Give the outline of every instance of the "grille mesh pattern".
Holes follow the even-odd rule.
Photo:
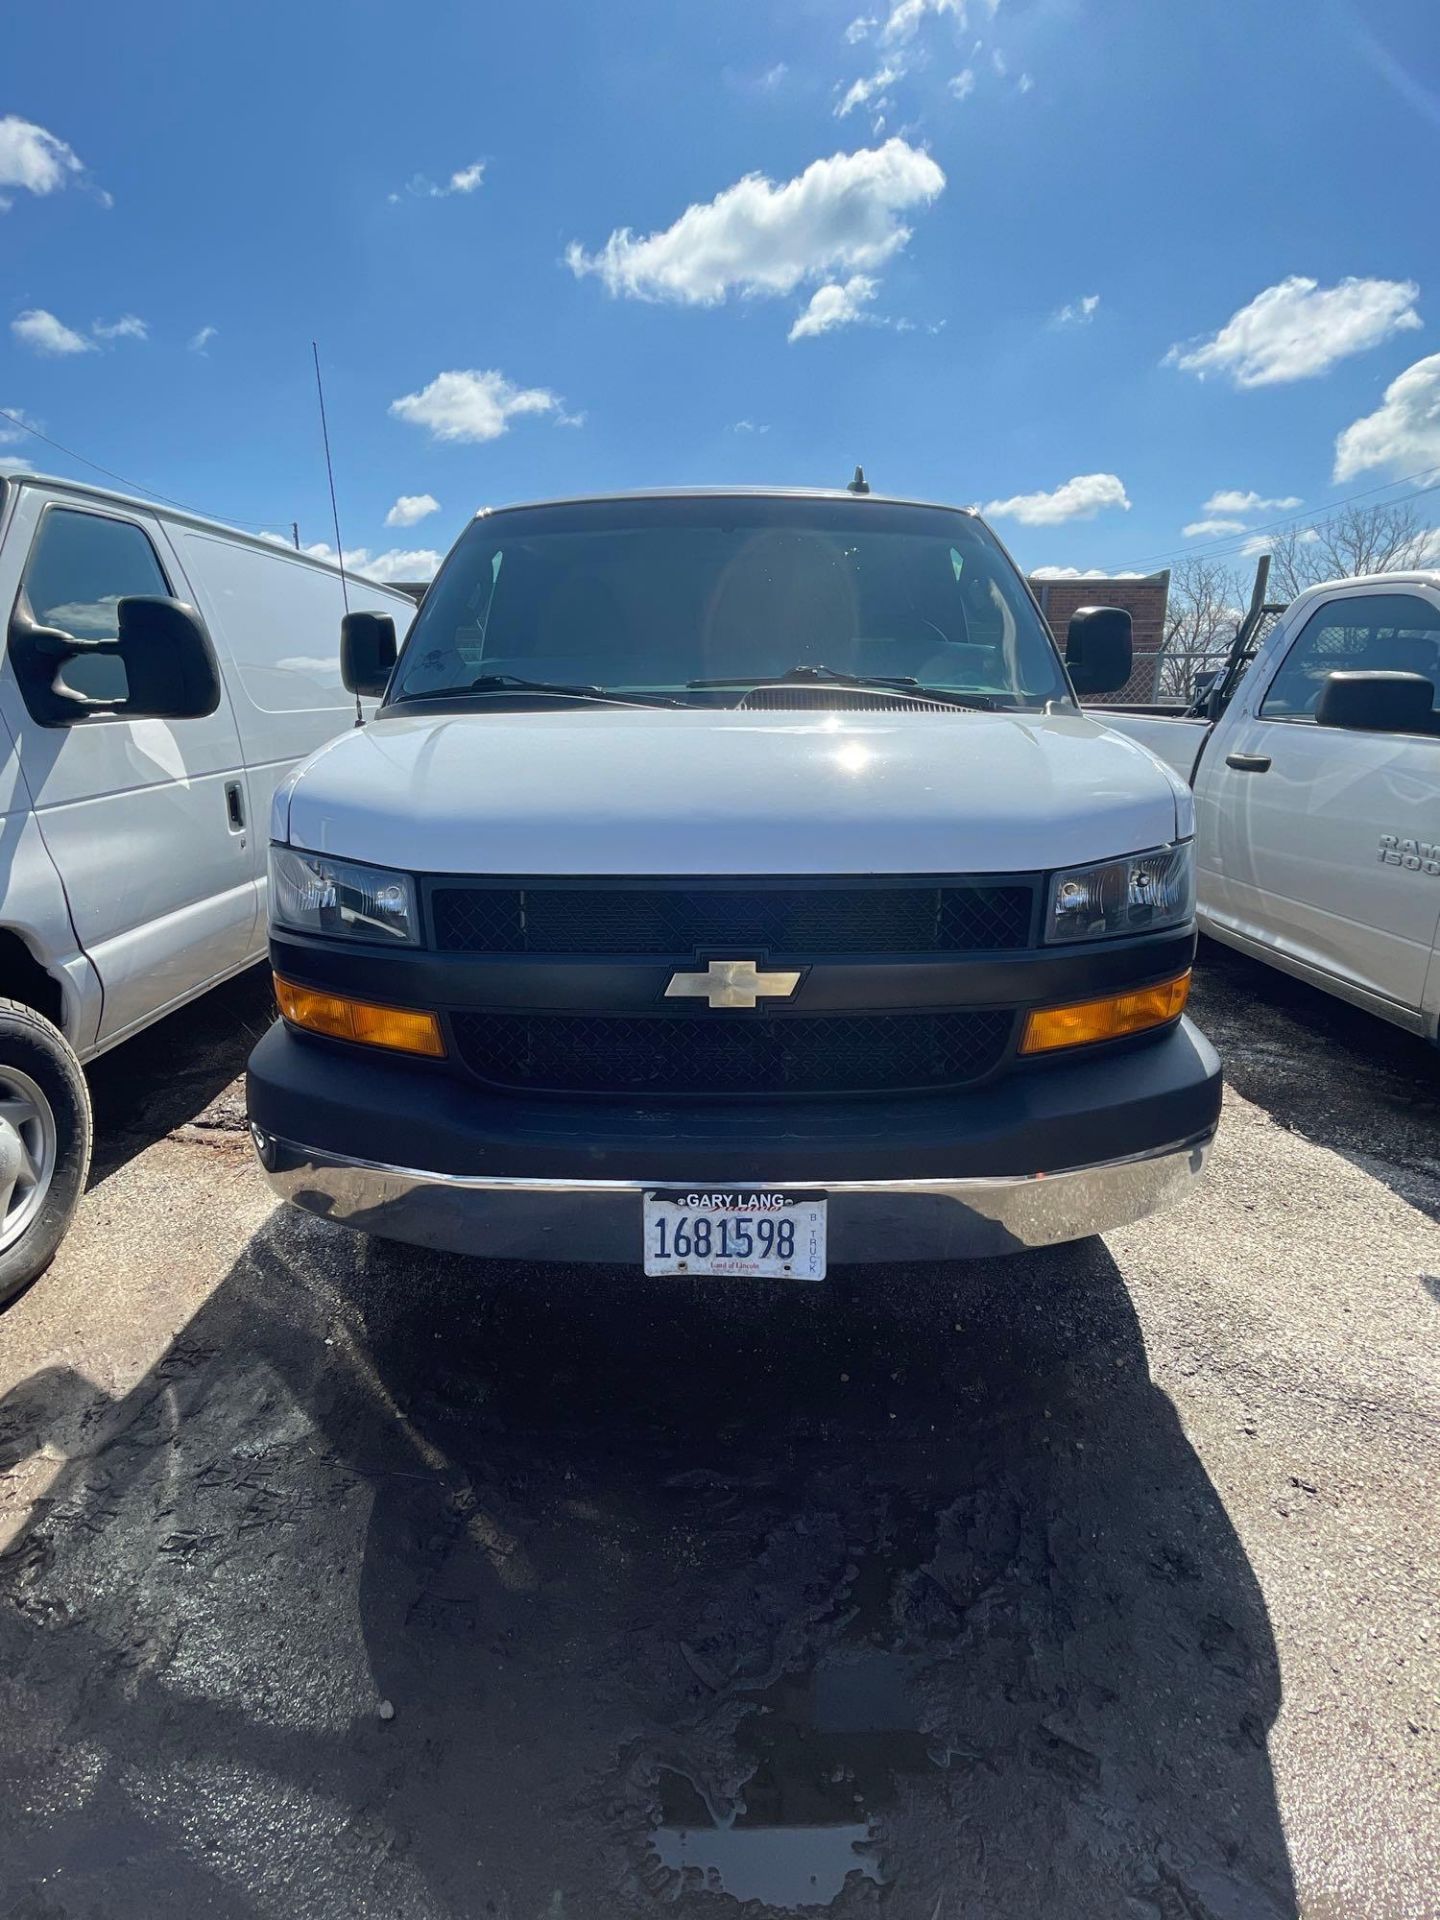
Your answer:
[[[725,1014],[616,1016],[477,1013],[451,1015],[460,1054],[473,1072],[491,1083],[520,1089],[618,1094],[810,1094],[946,1088],[972,1082],[997,1066],[1007,1046],[1013,1017],[1009,1012],[982,1010],[923,1014],[779,1016]]]
[[[1028,944],[1033,896],[1031,885],[1025,883],[912,885],[874,888],[805,887],[760,889],[491,887],[436,885],[430,895],[436,945],[446,951],[505,953],[664,955],[683,959],[702,949],[758,949],[773,954],[812,955],[859,953],[889,954],[1013,950]]]

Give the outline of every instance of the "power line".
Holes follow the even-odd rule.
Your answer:
[[[1242,545],[1260,534],[1282,530],[1362,499],[1440,474],[1440,464],[1414,474],[1375,486],[1272,522],[1245,529],[1242,533],[1207,543],[1193,543],[1150,556],[1142,560],[1125,563],[1126,567],[1141,567],[1160,560],[1206,555],[1221,557],[1241,550]],[[1440,490],[1440,480],[1429,485],[1416,486],[1409,499]]]
[[[222,518],[239,527],[262,531],[268,522],[244,520],[234,516],[216,516],[126,477],[83,456],[44,433],[13,412],[0,407],[0,417],[87,468],[117,482],[128,489],[205,518]]]

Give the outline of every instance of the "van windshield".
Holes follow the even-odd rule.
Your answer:
[[[975,517],[954,510],[859,499],[685,496],[588,502],[508,510],[478,518],[461,538],[424,602],[397,668],[389,702],[463,694],[506,679],[692,699],[739,699],[749,685],[794,674],[906,680],[1002,709],[1071,705],[1072,695],[1048,631],[1004,552]]]

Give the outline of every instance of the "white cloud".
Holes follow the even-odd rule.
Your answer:
[[[845,32],[845,38],[848,44],[856,44],[867,38],[879,24],[878,18],[874,16],[861,16],[851,21]]]
[[[1256,296],[1211,337],[1173,345],[1162,362],[1203,377],[1212,371],[1224,374],[1241,389],[1322,375],[1341,359],[1376,346],[1399,331],[1416,329],[1422,324],[1414,305],[1420,291],[1414,282],[1348,277],[1329,289],[1303,276],[1290,276]]]
[[[1275,537],[1273,533],[1256,533],[1245,541],[1239,551],[1242,558],[1252,558],[1264,553],[1273,551]],[[1315,544],[1322,537],[1314,527],[1308,527],[1299,532],[1296,537],[1301,545]]]
[[[1027,72],[1022,72],[1017,83],[1017,90],[1023,95],[1031,91],[1034,85],[1032,76]]]
[[[206,352],[209,342],[218,335],[218,328],[212,325],[204,325],[191,338],[188,343],[188,350],[202,355]]]
[[[886,104],[883,98],[885,91],[904,75],[904,66],[898,62],[887,62],[869,76],[855,79],[835,108],[835,117],[844,118],[857,107],[865,106],[874,101],[877,110]]]
[[[1245,532],[1245,522],[1221,517],[1198,519],[1187,524],[1181,529],[1184,538],[1218,537]]]
[[[1304,504],[1299,496],[1265,497],[1253,490],[1224,489],[1215,491],[1205,502],[1203,511],[1208,514],[1231,515],[1273,510],[1283,511],[1296,508]]]
[[[778,88],[784,81],[789,71],[788,64],[781,60],[760,74],[756,83],[761,91],[771,92]]]
[[[927,14],[948,15],[954,19],[958,28],[963,28],[965,21],[965,0],[896,0],[881,32],[881,40],[887,43],[902,43],[913,38]]]
[[[1135,569],[1104,569],[1100,568],[1082,569],[1071,566],[1046,565],[1029,569],[1029,578],[1035,579],[1135,579],[1148,577]]]
[[[470,194],[479,188],[483,182],[487,162],[478,161],[453,172],[445,183],[438,183],[418,171],[405,184],[403,191],[392,191],[386,196],[389,204],[399,204],[406,195],[413,198],[438,198]]]
[[[1092,321],[1100,303],[1100,297],[1097,293],[1083,296],[1077,301],[1066,303],[1052,315],[1052,324],[1058,327],[1087,324]]]
[[[1382,404],[1372,413],[1355,420],[1336,439],[1334,477],[1338,483],[1371,469],[1387,469],[1398,475],[1440,465],[1440,353],[1416,361],[1393,380],[1385,390]]]
[[[429,580],[437,570],[442,556],[438,551],[426,549],[390,549],[375,554],[363,546],[343,551],[343,563],[346,571],[380,581],[403,580],[412,581]],[[324,541],[303,545],[299,550],[303,555],[335,563],[337,550]],[[257,537],[274,545],[294,551],[292,539],[272,532],[263,532]]]
[[[408,527],[416,524],[427,516],[440,510],[440,503],[429,493],[414,495],[400,495],[385,516],[385,525],[395,527]]]
[[[83,164],[68,144],[41,127],[14,115],[0,116],[0,188],[20,188],[42,197],[63,188],[73,176],[84,174]]]
[[[833,329],[871,318],[864,310],[865,304],[875,298],[879,283],[871,276],[855,275],[843,283],[828,283],[817,289],[806,308],[791,327],[788,338],[792,342],[802,338],[816,336]]]
[[[1003,78],[1008,74],[1008,62],[1004,53],[1000,48],[992,49],[991,58],[991,64],[997,76]]]
[[[365,554],[356,569],[372,578],[383,581],[404,580],[430,580],[437,570],[442,556],[438,551],[427,549],[390,549],[373,555]]]
[[[95,350],[94,342],[67,326],[46,309],[31,309],[20,313],[11,323],[11,331],[19,342],[44,355],[57,356],[75,355]]]
[[[11,444],[21,441],[25,438],[23,430],[27,426],[37,431],[41,431],[40,422],[20,407],[10,407],[0,411],[0,444]],[[9,419],[4,418],[5,413],[9,415]]]
[[[388,410],[392,415],[427,429],[439,441],[486,442],[504,435],[513,417],[528,414],[563,414],[558,396],[546,388],[518,389],[497,370],[452,370],[439,373],[425,388],[392,401]]]
[[[613,295],[690,304],[717,304],[734,292],[746,297],[789,294],[803,282],[838,271],[859,272],[877,269],[907,244],[911,231],[898,217],[909,209],[929,205],[945,187],[945,174],[929,154],[893,137],[882,146],[818,160],[781,186],[758,174],[749,174],[707,203],[692,204],[669,228],[639,238],[628,228],[617,229],[597,254],[587,254],[574,242],[565,257],[575,275],[596,274]]]
[[[149,336],[148,323],[133,314],[126,314],[113,323],[92,322],[91,335],[98,340],[110,340],[124,338],[146,340]]]
[[[987,516],[1013,518],[1027,525],[1051,525],[1073,520],[1093,518],[1102,508],[1117,507],[1128,510],[1131,504],[1121,481],[1114,474],[1096,473],[1074,477],[1051,492],[1039,491],[987,503],[983,510]]]
[[[758,424],[744,417],[732,424],[730,431],[736,434],[764,434],[770,431],[769,423]]]
[[[972,68],[966,66],[948,82],[948,90],[956,100],[963,101],[973,93],[976,82],[976,77]]]

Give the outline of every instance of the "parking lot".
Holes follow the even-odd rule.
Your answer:
[[[1440,1911],[1434,1716],[1440,1661],[1435,1440],[1440,1329],[1440,1062],[1423,1045],[1255,965],[1207,948],[1195,1012],[1227,1057],[1227,1111],[1209,1185],[1181,1209],[1096,1243],[967,1268],[840,1271],[818,1288],[659,1282],[590,1268],[519,1270],[376,1245],[271,1206],[243,1128],[243,1057],[268,1017],[266,983],[251,975],[98,1064],[95,1183],[54,1268],[0,1319],[0,1913],[32,1919],[373,1915],[557,1920],[811,1908],[901,1920],[1144,1920],[1417,1920]]]

